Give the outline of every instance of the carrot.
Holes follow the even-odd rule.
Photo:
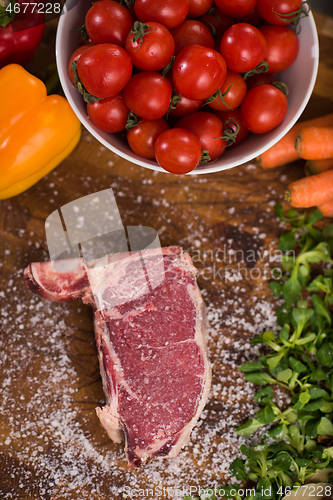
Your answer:
[[[333,169],[333,158],[328,158],[330,159],[312,160],[307,160],[305,164],[305,170],[307,174],[307,175],[311,175],[318,174],[325,171]]]
[[[333,169],[319,174],[302,178],[289,184],[288,189],[285,193],[285,198],[293,207],[302,208],[307,208],[322,205],[333,200]]]
[[[303,128],[298,132],[295,141],[295,148],[299,156],[304,159],[315,160],[333,158],[333,127],[318,127],[312,126]]]
[[[322,211],[323,215],[327,217],[333,217],[333,200],[330,201],[321,205],[318,205],[317,208]]]
[[[333,126],[333,113],[303,122],[297,122],[282,139],[273,146],[259,156],[257,157],[257,161],[263,168],[272,168],[287,164],[299,159],[299,157],[295,149],[295,142],[297,134],[303,127],[310,126],[317,126],[326,127]]]

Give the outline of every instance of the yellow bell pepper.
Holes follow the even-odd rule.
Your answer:
[[[81,138],[81,123],[65,98],[59,95],[53,95],[47,96],[46,88],[43,82],[26,71],[22,66],[15,64],[10,64],[0,70],[0,93],[1,97],[0,114],[0,199],[12,197],[26,190],[47,174],[69,155]]]

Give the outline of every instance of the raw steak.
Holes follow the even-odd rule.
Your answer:
[[[210,389],[211,375],[205,340],[206,314],[203,300],[196,282],[196,271],[188,254],[178,246],[107,256],[88,267],[79,259],[62,260],[64,271],[74,265],[74,272],[59,272],[54,270],[51,262],[33,263],[24,270],[27,287],[44,298],[62,302],[79,299],[94,307],[96,338],[101,372],[107,405],[96,409],[100,421],[113,441],[120,442],[123,438],[129,465],[139,466],[155,457],[175,457],[186,442],[203,409]]]

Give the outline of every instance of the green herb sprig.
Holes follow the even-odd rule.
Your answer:
[[[277,322],[280,328],[278,332],[268,331],[254,337],[250,342],[265,346],[265,353],[259,360],[245,363],[240,368],[246,380],[260,386],[254,397],[259,407],[255,416],[237,429],[236,433],[241,436],[250,436],[261,428],[261,441],[259,445],[247,447],[243,444],[240,450],[245,458],[237,458],[230,464],[230,472],[241,484],[222,488],[224,498],[234,498],[238,500],[278,500],[301,487],[320,471],[333,469],[333,324],[331,311],[333,303],[333,223],[322,229],[314,226],[324,217],[318,209],[308,215],[293,209],[285,215],[282,206],[276,205],[274,209],[281,222],[287,223],[292,227],[279,238],[279,247],[283,254],[281,264],[283,271],[282,277],[270,283],[271,292],[281,302],[276,311]],[[291,400],[290,405],[281,407],[276,403],[275,393],[278,387],[286,394],[285,400]],[[243,484],[255,485],[248,496],[239,496]],[[205,496],[205,500],[213,500],[217,498],[214,492],[213,496]],[[333,483],[333,474],[329,474],[328,482]]]

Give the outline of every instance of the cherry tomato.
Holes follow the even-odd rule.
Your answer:
[[[287,112],[288,106],[287,98],[283,92],[272,85],[264,84],[255,87],[248,92],[240,108],[241,118],[245,126],[252,132],[259,134],[269,132],[279,125],[283,120]]]
[[[208,102],[208,104],[211,108],[219,110],[224,110],[237,108],[243,100],[245,96],[247,91],[247,87],[246,83],[244,79],[241,75],[230,70],[227,70],[226,78],[223,84],[220,89],[221,93],[222,93],[224,102],[221,100],[220,96],[216,96],[216,98]]]
[[[240,108],[237,108],[233,110],[221,111],[215,111],[215,114],[219,117],[223,124],[225,129],[227,127],[232,129],[235,133],[237,130],[237,124],[239,129],[237,133],[235,141],[232,145],[228,146],[228,148],[232,148],[243,142],[249,134],[249,130],[246,128],[241,119]],[[229,122],[235,123],[233,124]]]
[[[256,7],[257,11],[263,19],[269,23],[279,25],[284,25],[293,21],[295,12],[298,11],[302,4],[302,0],[258,0]],[[279,18],[282,14],[283,19]]]
[[[266,72],[264,73],[258,73],[246,79],[247,89],[249,90],[255,87],[256,86],[263,84],[271,84],[277,81],[276,77],[272,74]]]
[[[203,103],[203,100],[196,100],[188,99],[176,93],[175,92],[176,97],[180,100],[177,101],[176,107],[169,110],[168,116],[173,117],[181,117],[187,115],[200,109]]]
[[[174,117],[179,118],[188,114],[199,110],[203,104],[203,100],[196,100],[188,99],[178,93],[174,88],[174,85],[172,77],[172,72],[170,69],[165,76],[167,77],[171,84],[173,91],[171,99],[170,108],[168,112],[168,117]]]
[[[177,55],[185,46],[196,44],[205,46],[214,49],[215,47],[215,43],[212,35],[208,28],[204,24],[197,20],[190,19],[185,21],[175,28],[170,31],[172,35],[175,43],[175,54]]]
[[[124,47],[126,38],[133,25],[133,19],[127,8],[113,0],[100,0],[92,5],[86,14],[85,25],[88,35],[94,44],[107,43],[112,43]]]
[[[246,72],[254,68],[265,59],[267,52],[267,44],[265,39],[261,32],[255,27],[246,23],[236,23],[226,31],[221,40],[220,49],[229,69],[238,73]]]
[[[88,92],[94,96],[103,98],[115,95],[121,91],[128,82],[131,77],[133,67],[130,57],[124,49],[117,45],[113,44],[99,44],[89,47],[80,57],[77,64],[77,70],[79,78]]]
[[[151,71],[157,71],[163,69],[170,63],[171,59],[175,52],[175,45],[174,40],[170,32],[166,27],[159,23],[149,21],[149,23],[145,24],[138,22],[134,24],[133,31],[128,33],[125,44],[125,49],[131,58],[133,65],[142,70]],[[135,41],[135,34],[141,30],[145,34]]]
[[[169,126],[164,118],[161,118],[156,120],[150,120],[140,119],[139,123],[127,131],[127,138],[129,145],[133,152],[144,158],[155,160],[154,146],[157,139],[161,133],[169,129]]]
[[[219,10],[224,13],[230,16],[235,17],[241,17],[249,14],[252,10],[256,6],[257,0],[215,0],[215,3]]]
[[[163,0],[163,4],[161,6],[161,2],[154,0],[136,0],[134,4],[134,10],[137,17],[141,22],[154,21],[163,24],[166,28],[171,29],[179,25],[186,19],[189,9],[189,5],[188,0]]]
[[[218,52],[213,49],[198,45],[191,45],[186,47],[177,55],[172,68],[172,77],[176,90],[183,96],[189,99],[206,99],[212,95],[220,88],[224,81],[226,76],[227,68],[225,60]]]
[[[217,8],[213,8],[203,16],[198,19],[200,21],[208,27],[212,34],[217,40],[220,40],[225,31],[234,24],[233,18],[223,13]]]
[[[203,15],[208,12],[213,5],[214,1],[215,0],[189,0],[189,7],[188,18],[196,18]]]
[[[74,61],[78,61],[78,60],[82,53],[83,53],[90,47],[88,46],[92,46],[92,43],[84,45],[83,45],[76,49],[73,53],[69,61],[68,68],[68,74],[71,81],[73,84],[74,76],[72,69],[72,64]]]
[[[201,155],[201,146],[199,138],[194,134],[187,130],[179,128],[172,128],[160,134],[155,143],[154,152],[155,150],[155,157],[160,166],[170,173],[179,174],[185,174],[194,170],[200,161]]]
[[[92,123],[102,130],[111,133],[116,133],[125,130],[126,125],[129,112],[130,111],[125,102],[121,93],[114,96],[100,100],[96,102],[87,104],[87,113]]]
[[[156,72],[145,71],[134,75],[132,77],[123,90],[123,94],[126,104],[133,112],[135,114],[142,118],[153,120],[163,117],[167,112],[169,108],[172,91],[172,87],[168,79]]]
[[[195,134],[200,140],[202,150],[207,150],[211,160],[217,159],[225,151],[226,145],[226,141],[222,139],[223,131],[223,125],[220,119],[214,114],[209,112],[199,111],[183,117],[176,123],[176,127],[180,128],[184,128]]]
[[[259,28],[266,40],[268,49],[265,60],[269,65],[268,73],[278,73],[283,71],[292,65],[296,59],[299,51],[299,41],[297,36],[294,31],[287,26],[271,25],[265,25]]]

